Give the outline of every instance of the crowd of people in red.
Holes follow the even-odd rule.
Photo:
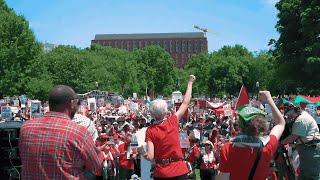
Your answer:
[[[107,179],[140,179],[142,170],[141,161],[148,160],[151,165],[149,178],[158,179],[196,179],[198,175],[203,179],[214,179],[218,178],[231,179],[276,179],[282,172],[276,171],[270,165],[277,155],[278,147],[288,147],[281,144],[283,139],[281,139],[285,126],[284,114],[276,106],[270,92],[262,90],[259,94],[259,103],[268,104],[272,113],[272,117],[258,107],[246,106],[237,109],[237,114],[231,113],[224,115],[208,109],[193,108],[198,104],[191,103],[192,91],[192,85],[196,78],[191,74],[183,101],[168,109],[168,102],[162,99],[158,99],[145,103],[138,103],[137,109],[131,111],[128,104],[117,106],[106,104],[92,111],[81,101],[70,87],[61,85],[53,88],[49,95],[48,109],[42,117],[28,119],[21,128],[21,136],[19,145],[22,164],[22,178],[31,179],[35,177],[45,177],[63,179],[76,178],[85,179],[91,176],[98,176]],[[315,139],[319,136],[319,128],[314,127]],[[309,122],[316,124],[314,120]],[[282,175],[286,177],[286,171]]]

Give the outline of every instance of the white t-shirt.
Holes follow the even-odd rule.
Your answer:
[[[92,136],[94,141],[98,138],[98,133],[93,121],[92,121],[88,118],[87,117],[80,114],[75,114],[73,119],[71,120],[77,123],[79,125],[86,127],[88,131],[89,131]]]
[[[302,111],[301,115],[296,119],[293,125],[292,130],[292,134],[298,135],[304,143],[308,142],[315,139],[320,139],[320,136],[319,129],[315,120],[310,114],[305,111]],[[298,142],[300,143],[299,140]]]

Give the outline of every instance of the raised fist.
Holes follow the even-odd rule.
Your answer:
[[[189,78],[189,82],[194,82],[196,79],[197,78],[193,75],[190,75]]]
[[[260,91],[259,94],[259,99],[261,102],[262,103],[267,103],[271,101],[269,100],[273,100],[272,99],[271,95],[269,91]]]

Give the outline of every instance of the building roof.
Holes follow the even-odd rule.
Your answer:
[[[94,40],[110,40],[129,39],[158,39],[165,38],[163,39],[170,38],[203,38],[205,37],[203,32],[185,32],[181,33],[153,33],[135,34],[96,34]]]

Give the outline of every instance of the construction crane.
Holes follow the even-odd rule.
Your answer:
[[[196,29],[197,29],[203,32],[205,37],[206,37],[206,32],[207,34],[208,30],[207,28],[202,28],[196,25],[192,26]]]

